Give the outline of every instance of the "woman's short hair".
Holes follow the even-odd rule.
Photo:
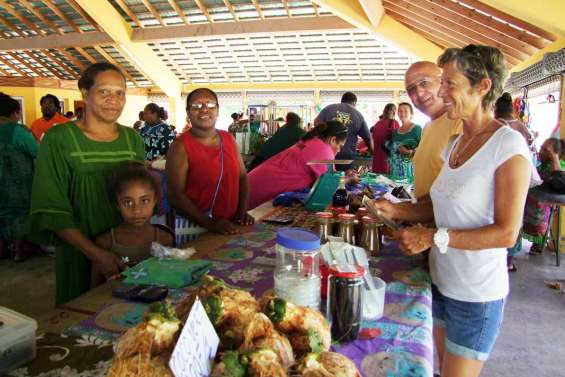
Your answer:
[[[0,116],[9,117],[13,114],[21,111],[21,107],[19,102],[10,96],[0,91]]]
[[[142,182],[152,188],[155,193],[156,198],[158,198],[160,194],[160,187],[158,181],[142,162],[136,161],[128,161],[117,166],[110,175],[108,181],[108,187],[110,198],[117,205],[118,197],[124,190],[127,186],[133,182]]]
[[[336,137],[337,140],[342,141],[347,139],[348,133],[347,127],[340,122],[336,120],[331,120],[324,123],[321,123],[317,125],[311,130],[306,133],[301,139],[303,141],[309,140],[315,137],[325,140],[331,137]]]
[[[506,63],[503,54],[499,49],[489,46],[470,44],[463,48],[448,48],[444,52],[438,59],[438,64],[441,68],[445,67],[448,63],[455,62],[456,66],[469,81],[472,87],[487,77],[491,80],[491,87],[488,93],[482,98],[482,105],[484,109],[488,108],[502,93],[503,84],[507,75]]]
[[[84,89],[88,91],[94,85],[96,78],[99,74],[109,70],[112,70],[119,73],[125,81],[125,77],[122,71],[116,66],[110,63],[94,63],[86,68],[82,73],[78,81],[78,85],[79,89]]]
[[[214,98],[217,104],[218,103],[219,105],[217,94],[212,90],[208,88],[197,88],[190,92],[188,96],[187,95],[186,109],[189,110],[189,107],[195,95],[201,92],[207,92],[211,94]]]

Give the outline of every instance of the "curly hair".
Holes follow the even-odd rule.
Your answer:
[[[487,77],[491,80],[491,87],[488,93],[482,98],[482,105],[485,110],[500,96],[503,90],[503,84],[507,76],[507,72],[505,60],[501,51],[495,47],[470,44],[462,49],[458,48],[448,48],[444,52],[438,59],[438,66],[442,68],[453,61],[457,67],[469,81],[472,87]]]

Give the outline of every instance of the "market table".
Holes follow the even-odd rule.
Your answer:
[[[433,352],[430,279],[420,264],[421,258],[409,258],[401,255],[394,243],[387,243],[379,256],[371,258],[372,272],[377,274],[387,282],[384,316],[379,321],[364,323],[359,339],[350,343],[332,345],[334,350],[351,358],[365,377],[406,376],[423,377],[432,376]],[[10,374],[12,376],[104,376],[111,363],[112,343],[124,331],[141,321],[146,305],[113,298],[110,293],[121,282],[113,281],[96,288],[63,306],[39,318],[38,356],[34,361]],[[238,236],[228,236],[205,234],[191,244],[198,251],[197,257],[214,261],[210,274],[224,279],[228,283],[250,291],[257,297],[272,288],[276,227],[259,222]],[[313,216],[299,207],[273,209],[295,218],[294,226],[311,227],[315,222]],[[169,298],[174,302],[186,296],[194,286],[179,290],[170,290]]]

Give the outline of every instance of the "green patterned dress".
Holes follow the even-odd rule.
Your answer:
[[[25,126],[14,122],[7,118],[0,117],[0,187],[2,188],[0,198],[0,240],[22,240],[26,233],[26,224],[30,206],[30,201],[33,173],[33,161],[37,154],[37,144],[30,130]]]
[[[119,137],[111,142],[100,142],[89,139],[73,122],[53,127],[45,134],[40,147],[32,191],[30,221],[30,230],[35,241],[56,246],[56,305],[63,304],[78,296],[90,288],[91,263],[81,251],[77,250],[57,237],[56,231],[72,228],[79,229],[91,239],[121,222],[117,208],[112,204],[107,191],[107,176],[118,163],[130,160],[144,160],[144,142],[135,130],[119,125]]]

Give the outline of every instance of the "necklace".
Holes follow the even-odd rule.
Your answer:
[[[479,132],[471,136],[463,148],[459,148],[459,142],[456,148],[453,152],[453,167],[456,168],[462,165],[464,161],[461,160],[461,158],[468,149],[475,139],[475,137],[486,134],[490,127],[491,123],[490,122],[482,128]],[[495,118],[496,123],[501,124],[499,123]]]

